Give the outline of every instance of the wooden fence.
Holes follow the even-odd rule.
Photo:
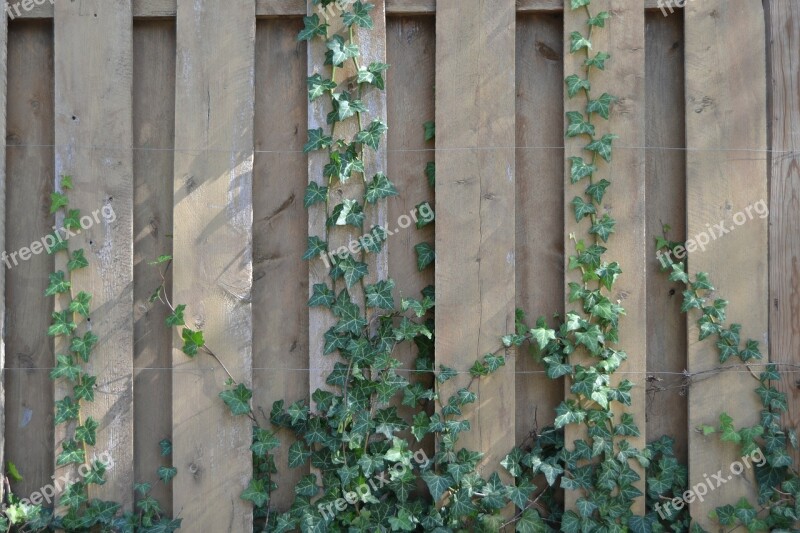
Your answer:
[[[0,162],[4,250],[17,251],[50,232],[49,197],[60,174],[75,176],[75,204],[87,211],[112,205],[117,220],[93,226],[74,240],[90,252],[91,270],[77,281],[96,295],[93,328],[102,338],[93,367],[99,377],[92,417],[101,421],[97,449],[110,451],[115,464],[101,494],[133,506],[133,481],[153,480],[162,463],[157,442],[171,437],[178,476],[170,487],[156,485],[155,496],[183,522],[185,531],[250,531],[251,508],[237,496],[247,484],[251,467],[249,423],[229,416],[217,396],[226,375],[204,358],[189,360],[174,348],[163,309],[147,302],[161,279],[148,261],[171,252],[177,261],[169,279],[174,300],[190,304],[186,317],[205,328],[208,341],[237,379],[255,386],[254,404],[268,410],[274,400],[307,398],[331,363],[320,351],[324,319],[298,298],[323,271],[302,261],[306,235],[321,223],[302,208],[303,189],[321,162],[302,153],[308,127],[318,123],[320,109],[307,101],[304,85],[317,55],[295,40],[308,6],[299,0],[57,0],[37,5],[25,0],[0,32],[0,105],[6,148]],[[799,362],[800,132],[800,3],[788,0],[698,0],[664,13],[653,0],[595,0],[614,14],[597,47],[611,52],[613,65],[597,86],[622,97],[611,120],[621,136],[611,171],[616,185],[606,204],[620,223],[610,252],[624,267],[617,294],[628,311],[621,333],[630,359],[621,370],[635,383],[633,413],[646,422],[641,441],[672,434],[680,458],[690,465],[690,485],[734,461],[734,449],[694,430],[725,410],[743,423],[758,415],[758,403],[745,370],[720,371],[711,346],[697,342],[696,326],[679,313],[680,292],[659,273],[652,238],[669,222],[676,237],[692,237],[761,200],[769,201],[770,218],[755,217],[692,255],[690,269],[713,272],[720,293],[731,301],[730,319],[747,324],[744,334],[769,344],[772,362]],[[573,222],[565,172],[564,111],[564,73],[573,71],[566,30],[584,22],[558,0],[375,0],[376,38],[363,53],[390,64],[386,95],[368,104],[389,122],[388,141],[377,159],[402,192],[380,215],[390,223],[433,195],[422,174],[427,161],[437,161],[436,227],[392,235],[378,268],[396,280],[399,293],[412,296],[435,281],[437,296],[436,362],[463,370],[512,327],[515,306],[536,316],[565,310],[565,248]],[[0,389],[1,457],[18,465],[25,479],[12,487],[23,496],[50,482],[59,435],[53,430],[54,400],[64,393],[49,378],[56,348],[45,334],[52,310],[43,295],[53,257],[40,255],[0,273],[5,289]],[[487,451],[486,469],[493,469],[516,442],[553,421],[555,407],[565,396],[563,382],[549,381],[535,362],[521,355],[481,386],[467,445]],[[691,511],[702,524],[712,506],[754,493],[745,476],[711,493]],[[286,471],[286,444],[279,451],[277,506],[287,507],[300,471]],[[437,243],[436,269],[417,273],[413,246],[422,239]],[[789,425],[800,423],[798,374],[786,371],[782,384],[790,399]],[[436,144],[424,142],[422,122],[436,119]]]

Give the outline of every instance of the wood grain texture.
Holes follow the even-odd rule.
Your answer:
[[[332,355],[324,355],[324,334],[337,322],[330,310],[319,307],[309,307],[309,390],[311,394],[318,389],[332,389],[325,382],[336,361]],[[372,30],[355,29],[354,34],[360,50],[359,62],[363,67],[375,62],[386,63],[386,28],[385,5],[383,0],[376,0],[374,9],[370,12],[374,25]],[[317,204],[308,210],[308,236],[319,236],[328,243],[328,250],[335,251],[358,241],[363,232],[351,226],[325,227],[326,217],[325,204]],[[364,128],[376,118],[386,123],[386,92],[368,87],[361,98],[368,111],[364,115]],[[366,285],[388,277],[388,254],[385,247],[378,255],[359,252],[355,258],[368,264],[369,274],[363,279]],[[362,180],[352,178],[346,183],[337,183],[330,192],[330,210],[344,199],[356,199],[363,205],[364,186]],[[365,178],[370,181],[377,172],[386,172],[387,164],[386,137],[380,140],[379,150],[366,149],[364,153]],[[330,67],[323,65],[327,48],[323,39],[315,39],[308,44],[308,76],[318,73],[330,77]],[[308,130],[321,128],[330,133],[326,118],[331,109],[330,98],[318,98],[308,104]],[[313,294],[313,284],[326,283],[330,286],[329,270],[332,264],[331,260],[318,258],[310,261],[308,293]],[[323,168],[330,160],[327,150],[311,152],[308,157],[308,180],[324,185]],[[386,201],[380,201],[374,206],[366,205],[364,228],[368,231],[377,224],[386,228]],[[336,125],[335,138],[350,142],[358,132],[357,120],[348,120]],[[356,71],[352,61],[347,61],[337,72],[338,92],[348,89],[346,80],[354,76]],[[328,36],[343,30],[341,17],[328,17]],[[348,290],[353,301],[363,309],[364,296],[360,287],[355,285]],[[312,0],[308,0],[309,13],[316,12]],[[345,286],[340,279],[335,287],[337,293]],[[370,316],[374,316],[376,310],[372,310]]]
[[[0,24],[0,132],[5,139],[7,112],[6,106],[7,102],[7,55],[8,33],[8,18],[3,15],[3,20]],[[5,433],[5,388],[6,344],[5,331],[0,336],[0,465],[4,465]],[[6,209],[6,176],[5,171],[6,155],[4,151],[0,158],[0,249],[5,249]],[[0,323],[5,324],[6,314],[5,291],[6,276],[5,270],[0,267],[0,319]],[[3,488],[0,488],[0,501],[3,501]]]
[[[436,363],[464,373],[442,385],[438,394],[444,401],[470,381],[468,370],[477,359],[498,349],[500,337],[514,329],[515,278],[515,51],[515,13],[513,0],[438,0],[436,22],[436,158],[437,172],[436,271]],[[508,352],[506,365],[490,376],[476,381],[473,386],[479,401],[464,410],[465,418],[470,421],[472,430],[460,437],[459,445],[485,453],[478,469],[484,475],[499,470],[498,465],[515,443],[515,358]]]
[[[800,4],[789,0],[772,0],[767,3],[768,9],[767,21],[769,62],[768,80],[770,149],[774,151],[770,157],[770,336],[772,346],[771,361],[796,365],[800,364],[800,266],[800,244],[797,237],[800,232],[800,121],[800,10]],[[788,372],[781,375],[780,390],[787,394],[789,407],[783,422],[789,427],[800,427],[800,390],[797,373]],[[795,461],[800,460],[800,453],[790,449],[790,453],[794,453]],[[796,370],[788,366],[787,371]]]
[[[647,433],[649,442],[667,434],[675,439],[675,454],[684,465],[687,458],[687,391],[683,386],[684,376],[656,374],[660,372],[682,373],[686,368],[686,317],[680,312],[683,288],[680,284],[669,282],[667,274],[661,273],[659,260],[654,253],[654,236],[662,234],[662,224],[671,225],[670,239],[683,242],[686,237],[686,155],[682,149],[686,147],[684,114],[676,111],[684,105],[684,64],[683,21],[681,16],[665,18],[659,13],[648,13],[646,17],[646,127],[645,145],[649,147],[646,154],[647,225],[645,239],[647,263],[647,368],[648,376],[647,390]]]
[[[133,109],[134,155],[133,163],[134,185],[134,375],[135,477],[136,481],[154,479],[159,466],[170,466],[172,457],[161,457],[159,441],[172,435],[172,386],[171,363],[172,331],[164,324],[169,309],[161,302],[149,303],[150,296],[161,283],[162,268],[149,264],[162,254],[173,254],[172,179],[174,167],[173,148],[175,125],[175,21],[158,21],[134,22]],[[172,509],[171,485],[154,482],[151,495],[159,501],[164,509]],[[166,287],[171,291],[172,273],[170,269],[166,276]]]
[[[430,187],[424,172],[426,164],[435,158],[431,143],[424,140],[423,123],[435,118],[435,22],[432,17],[392,17],[387,23],[387,62],[391,67],[386,74],[388,117],[388,176],[395,184],[400,194],[388,200],[388,219],[391,231],[396,229],[402,216],[410,216],[421,203],[428,202],[435,210],[434,189]],[[402,298],[422,299],[421,290],[434,283],[434,268],[418,271],[414,246],[422,242],[434,242],[435,230],[434,223],[418,230],[413,224],[389,237],[387,244],[391,277],[396,282],[395,302],[399,304]],[[392,355],[402,361],[401,375],[414,382],[419,380],[419,374],[407,373],[402,369],[414,369],[419,350],[411,342],[397,345]],[[397,401],[399,415],[410,421],[415,410],[401,404]],[[426,452],[433,452],[433,439],[425,439]]]
[[[5,440],[6,460],[16,463],[24,479],[11,485],[15,494],[26,497],[48,483],[53,472],[53,383],[48,374],[54,360],[52,341],[43,334],[49,326],[53,303],[43,296],[48,283],[48,274],[53,272],[54,263],[52,255],[40,254],[15,266],[13,260],[0,266],[6,273],[6,371],[6,423]],[[8,112],[6,126],[6,165],[0,167],[11,179],[6,180],[5,249],[10,255],[52,231],[54,218],[49,212],[49,200],[53,187],[54,162],[52,145],[54,141],[53,42],[51,21],[28,21],[11,24],[8,44]]]
[[[263,20],[258,22],[256,37],[256,97],[255,146],[260,152],[255,155],[254,178],[254,219],[253,355],[254,405],[269,413],[274,401],[283,400],[289,405],[297,400],[308,399],[308,313],[305,299],[300,296],[307,290],[309,264],[301,259],[306,249],[307,219],[303,201],[306,184],[307,160],[301,149],[306,141],[307,101],[305,80],[306,66],[306,45],[296,41],[296,35],[304,27],[300,19],[288,20]],[[287,511],[295,498],[294,487],[302,476],[308,473],[308,468],[288,468],[288,449],[294,441],[294,433],[275,428],[282,444],[274,451],[279,473],[273,477],[279,488],[271,494],[270,508]]]
[[[562,17],[557,14],[526,14],[517,17],[516,103],[516,308],[525,309],[531,321],[540,316],[549,317],[564,310],[564,241],[562,236],[564,215],[563,151],[557,148],[530,148],[535,147],[559,147],[563,142],[562,126],[564,105],[561,87],[563,76],[563,59],[561,41]],[[551,380],[544,375],[542,365],[524,351],[519,353],[516,366],[516,443],[522,443],[533,430],[552,425],[556,406],[560,403],[563,389],[563,380]]]
[[[174,188],[174,258],[173,287],[174,303],[187,303],[186,322],[189,328],[204,330],[207,344],[240,384],[252,386],[252,181],[253,163],[255,23],[254,3],[250,0],[233,0],[223,3],[211,0],[179,1],[177,19],[176,109],[175,146],[182,149],[175,153]],[[229,378],[219,364],[202,351],[192,360],[182,353],[177,332],[173,352],[173,462],[181,474],[173,482],[173,515],[184,517],[183,528],[190,531],[252,531],[252,507],[239,497],[251,479],[251,422],[245,416],[233,417],[218,395]]]
[[[704,250],[689,248],[689,273],[709,272],[717,290],[715,296],[729,300],[728,323],[742,323],[742,341],[749,338],[759,340],[763,355],[767,356],[768,310],[768,250],[767,219],[756,216],[739,227],[735,222],[739,214],[754,203],[767,200],[766,127],[766,87],[758,81],[766,75],[763,3],[756,0],[733,2],[711,0],[686,4],[685,36],[687,163],[687,234],[691,238],[709,230],[709,226],[722,222],[735,230],[712,241]],[[754,391],[758,383],[747,371],[711,373],[692,382],[689,398],[689,486],[702,483],[704,474],[711,475],[722,469],[724,473],[738,457],[738,447],[721,442],[717,435],[704,436],[694,429],[701,424],[717,424],[719,413],[726,412],[733,417],[737,428],[758,423],[761,403]],[[756,488],[750,468],[709,494],[703,503],[691,505],[692,518],[708,530],[713,527],[706,515],[714,508],[746,497],[756,502]],[[713,343],[698,341],[697,315],[688,316],[688,371],[695,373],[719,366],[719,356]]]
[[[100,424],[93,454],[109,453],[114,463],[107,471],[106,485],[89,488],[91,496],[119,502],[127,509],[133,508],[133,308],[132,221],[133,201],[132,125],[132,21],[130,0],[82,0],[56,3],[54,18],[55,68],[55,171],[57,188],[63,175],[72,175],[75,189],[69,193],[70,208],[80,208],[82,215],[96,219],[69,241],[70,250],[84,249],[90,267],[71,273],[73,292],[85,290],[93,295],[91,321],[87,326],[101,339],[86,366],[90,374],[97,376],[95,402],[82,407],[84,420],[90,416]],[[72,389],[62,381],[57,384],[56,395],[71,394]],[[59,254],[55,268],[65,270],[64,254]],[[56,353],[64,353],[65,338],[56,341]],[[56,454],[65,434],[57,428]],[[103,216],[96,216],[104,208]]]
[[[612,131],[621,137],[616,140],[612,163],[606,164],[598,159],[600,171],[595,177],[608,179],[612,184],[598,213],[608,212],[617,221],[616,232],[605,246],[609,249],[603,259],[618,262],[623,271],[609,296],[612,301],[620,301],[627,314],[620,320],[619,335],[621,341],[616,348],[627,352],[628,359],[612,379],[612,385],[629,378],[634,384],[631,407],[614,404],[616,419],[624,412],[632,413],[641,436],[628,439],[635,448],[644,449],[646,436],[644,376],[647,352],[646,253],[650,238],[646,236],[645,199],[645,155],[642,141],[645,137],[645,61],[644,12],[641,8],[641,0],[602,0],[591,3],[592,14],[602,11],[613,13],[605,28],[592,33],[593,52],[607,51],[612,57],[606,72],[593,71],[591,75],[592,96],[596,98],[606,91],[620,99],[613,108],[610,121],[593,120],[597,127],[597,137]],[[570,33],[575,30],[587,33],[585,10],[567,10],[564,14],[564,35],[565,75],[583,72],[584,53],[569,54]],[[577,224],[571,202],[576,195],[582,195],[586,185],[582,183],[565,187],[565,245],[567,258],[575,253],[575,244],[568,239],[573,231],[579,238],[586,238],[589,225],[588,218]],[[566,156],[585,155],[586,138],[573,138],[565,140]],[[574,425],[566,427],[565,442],[570,443],[584,435],[583,428]],[[566,111],[584,111],[586,102],[582,95],[566,102]],[[567,506],[572,507],[580,491],[566,491]],[[638,498],[631,509],[641,515],[644,511],[644,498]],[[580,281],[580,271],[569,271],[567,266],[566,281]],[[630,462],[643,478],[636,486],[644,491],[644,473],[637,463]],[[569,166],[565,170],[565,183],[569,183]],[[581,360],[571,358],[571,364]],[[571,396],[567,382],[567,396]]]

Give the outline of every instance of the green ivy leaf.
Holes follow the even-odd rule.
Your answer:
[[[54,273],[49,274],[49,284],[45,292],[45,296],[53,296],[69,292],[71,286],[71,282],[64,280],[65,274],[62,270]]]
[[[176,306],[174,310],[165,320],[166,325],[169,327],[177,327],[184,326],[185,324],[184,312],[186,308],[186,304],[181,304]]]
[[[578,94],[582,90],[587,92],[591,90],[591,85],[590,81],[579,76],[575,74],[573,74],[565,78],[565,83],[567,87],[567,91],[569,98],[572,98]]]
[[[177,468],[174,467],[160,466],[157,471],[158,477],[165,485],[169,483],[177,474]]]
[[[96,442],[96,432],[100,424],[90,417],[88,417],[83,425],[77,426],[75,430],[75,440],[85,443],[91,446],[95,446]]]
[[[578,9],[582,7],[587,6],[591,3],[591,0],[571,0],[571,9],[574,10]]]
[[[325,203],[327,199],[328,189],[327,187],[321,186],[314,182],[312,182],[307,186],[304,198],[304,207],[307,208],[317,203]]]
[[[53,321],[51,325],[48,329],[48,336],[56,336],[69,335],[78,327],[72,320],[70,311],[62,311],[60,312],[53,312],[51,315]]]
[[[575,196],[572,202],[575,217],[577,222],[579,222],[584,218],[588,216],[596,214],[596,210],[595,206],[591,203],[586,202],[583,198],[579,196]]]
[[[585,121],[582,113],[574,111],[565,113],[569,123],[566,133],[566,137],[570,138],[585,134],[593,137],[595,133],[595,127],[590,123]]]
[[[331,307],[335,301],[335,293],[324,283],[319,284],[315,284],[312,289],[313,292],[311,297],[308,302],[308,306],[313,307],[318,306]]]
[[[435,262],[435,251],[433,245],[426,242],[416,244],[414,248],[417,254],[417,267],[420,272]]]
[[[430,187],[435,187],[435,162],[427,162],[425,169],[425,174],[428,180]]]
[[[205,346],[204,336],[202,331],[195,331],[188,328],[182,328],[182,338],[184,342],[182,348],[182,352],[191,357],[193,357],[197,355],[199,348]]]
[[[358,133],[355,138],[355,142],[365,144],[375,150],[377,150],[380,142],[380,138],[389,128],[379,119],[374,119],[366,129],[359,132]]]
[[[305,465],[308,460],[311,456],[311,452],[307,450],[305,444],[301,441],[295,441],[290,447],[288,453],[288,466],[291,468],[296,468]]]
[[[602,178],[600,181],[589,185],[585,190],[586,194],[594,200],[597,204],[601,204],[605,193],[605,191],[610,184],[610,182]]]
[[[55,402],[56,412],[54,421],[56,425],[62,424],[69,421],[78,419],[80,412],[80,405],[78,402],[74,402],[71,397],[68,396]]]
[[[357,45],[345,41],[343,37],[339,35],[334,35],[331,39],[327,41],[326,45],[329,51],[329,57],[331,64],[338,67],[348,60],[359,56],[359,50]]]
[[[395,306],[392,294],[392,291],[395,287],[395,282],[392,279],[384,280],[372,285],[365,286],[366,304],[369,307],[388,310],[393,310]]]
[[[610,18],[609,12],[605,11],[600,11],[596,16],[588,18],[587,25],[603,28],[605,27],[605,21]]]
[[[327,32],[328,24],[321,21],[317,14],[303,17],[304,29],[299,32],[297,39],[299,41],[309,41],[316,36],[327,37]]]
[[[356,1],[352,11],[345,11],[342,16],[344,26],[348,28],[354,24],[365,29],[373,29],[373,22],[369,14],[369,13],[374,7],[374,5],[370,3],[363,3],[359,1]]]
[[[610,162],[612,158],[612,143],[614,139],[618,138],[618,136],[613,134],[605,134],[602,138],[594,141],[585,147],[585,149],[596,153],[607,162]]]
[[[56,462],[57,467],[75,463],[76,464],[83,464],[85,461],[85,456],[83,446],[78,442],[72,439],[63,440],[62,446],[62,450],[57,457]]]
[[[99,338],[92,332],[90,331],[85,333],[83,337],[73,337],[71,340],[70,351],[80,356],[84,362],[89,362],[89,357],[94,346],[99,342]]]
[[[240,498],[244,500],[252,502],[255,507],[263,507],[269,500],[269,496],[264,479],[251,479],[251,480],[247,488],[241,493]]]
[[[587,39],[578,31],[573,31],[570,35],[570,52],[573,53],[577,52],[584,48],[588,50],[592,48],[591,42]]]
[[[172,443],[170,439],[164,438],[159,442],[160,452],[161,456],[164,457],[168,456],[172,454]]]
[[[50,214],[55,214],[60,208],[68,206],[68,198],[63,194],[57,192],[53,192],[50,196],[51,200]]]
[[[428,121],[423,124],[424,132],[424,139],[426,142],[435,139],[435,123],[432,121]]]
[[[80,221],[81,215],[80,210],[76,209],[71,209],[67,211],[67,213],[62,224],[65,229],[79,230],[81,229],[81,225]]]
[[[280,445],[280,441],[275,434],[271,431],[255,426],[253,436],[253,442],[251,446],[251,450],[257,457],[264,458],[270,451],[279,447]]]
[[[603,242],[607,242],[611,234],[615,232],[614,228],[616,223],[617,222],[607,214],[605,214],[601,219],[596,221],[590,228],[589,233],[597,235]]]
[[[303,260],[311,260],[325,255],[328,251],[326,242],[316,236],[309,236],[307,239],[307,249],[303,256]]]
[[[92,295],[82,290],[69,304],[69,312],[77,313],[86,318],[88,318],[90,313],[90,304],[92,297]]]
[[[398,192],[393,183],[389,181],[385,174],[380,172],[373,177],[372,181],[368,183],[365,196],[365,201],[371,204],[375,204],[378,200],[398,195]]]
[[[73,387],[73,393],[77,401],[83,400],[90,402],[94,402],[94,388],[97,379],[95,376],[91,376],[87,374],[82,374],[79,384],[78,384]]]
[[[610,106],[617,101],[617,98],[607,93],[603,93],[597,100],[590,100],[587,104],[586,109],[587,113],[594,113],[598,114],[605,119],[609,119],[610,113]],[[616,139],[616,136],[612,137]]]
[[[57,355],[57,366],[51,370],[50,375],[51,379],[55,379],[64,378],[74,382],[77,382],[82,372],[80,367],[76,365],[71,355]]]
[[[67,264],[68,271],[72,272],[73,271],[88,267],[89,263],[85,256],[83,249],[79,249],[72,252],[71,257]]]
[[[593,57],[589,58],[584,61],[584,65],[588,67],[594,67],[600,70],[605,70],[605,62],[611,57],[608,53],[604,52],[599,52]]]
[[[325,79],[319,74],[315,74],[307,78],[308,93],[309,101],[314,101],[323,95],[327,92],[333,92],[336,88],[336,83],[329,79]]]
[[[234,416],[239,416],[248,414],[251,410],[249,403],[253,396],[252,391],[243,384],[240,383],[234,388],[223,391],[219,393],[219,396],[229,408],[231,412]]]
[[[333,142],[332,137],[324,134],[323,128],[313,129],[308,131],[308,142],[305,144],[303,149],[304,153],[308,153],[312,151],[325,149],[331,146]]]
[[[584,178],[592,175],[597,169],[597,167],[591,164],[587,164],[582,157],[570,157],[569,160],[571,164],[571,172],[570,179],[573,184],[578,182]]]

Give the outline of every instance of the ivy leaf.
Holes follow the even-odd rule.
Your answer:
[[[392,291],[395,287],[395,282],[390,279],[388,280],[383,280],[373,285],[368,285],[365,287],[366,299],[366,305],[369,307],[388,310],[393,310],[395,306],[392,294]]]
[[[183,346],[181,349],[184,353],[190,357],[197,355],[197,350],[206,345],[206,341],[203,337],[203,331],[195,331],[188,328],[184,328],[181,332],[181,338],[183,338]]]
[[[593,57],[589,58],[584,61],[584,65],[588,67],[595,67],[600,70],[604,70],[605,66],[605,62],[611,57],[608,53],[604,52],[599,52]]]
[[[595,126],[585,121],[582,113],[574,111],[565,113],[569,123],[566,133],[566,136],[570,138],[585,134],[593,137],[595,133]]]
[[[269,499],[269,494],[266,487],[264,479],[251,479],[247,488],[241,493],[240,498],[244,500],[252,502],[256,508],[264,506]]]
[[[303,256],[303,260],[310,260],[319,257],[324,256],[327,252],[327,243],[318,237],[316,236],[309,236],[307,239],[308,246],[306,251]]]
[[[338,315],[340,318],[339,322],[334,326],[333,331],[337,334],[342,334],[349,333],[357,336],[367,324],[366,320],[362,315],[359,306],[350,301],[342,306]]]
[[[313,307],[318,306],[331,307],[335,301],[335,293],[324,283],[313,285],[313,292],[311,297],[308,302],[308,306]]]
[[[427,162],[425,169],[425,174],[428,179],[428,182],[431,187],[435,187],[435,162]]]
[[[73,439],[63,440],[62,447],[62,451],[58,456],[56,462],[56,466],[62,466],[74,463],[77,464],[81,464],[85,462],[85,454],[82,445]]]
[[[578,94],[581,90],[590,91],[591,89],[591,85],[590,81],[579,76],[575,74],[573,74],[565,78],[565,83],[567,87],[567,91],[569,98],[572,98]]]
[[[330,53],[329,57],[332,65],[339,67],[347,60],[359,56],[359,50],[357,45],[346,42],[342,36],[338,35],[334,35],[330,40],[328,40],[326,45]]]
[[[342,203],[336,205],[327,221],[327,226],[341,226],[350,225],[359,228],[363,226],[365,216],[362,205],[357,200],[353,199],[345,198]],[[311,243],[311,238],[309,238],[309,246]]]
[[[329,79],[325,79],[319,74],[315,74],[307,78],[309,101],[313,101],[320,97],[327,92],[333,92],[336,88],[336,83]]]
[[[610,113],[610,105],[618,100],[613,96],[607,93],[603,93],[597,100],[590,100],[587,104],[586,109],[587,113],[594,113],[598,114],[605,119],[609,119]]]
[[[587,39],[578,31],[573,31],[570,35],[570,52],[573,53],[577,52],[584,48],[588,49],[587,50],[592,48],[591,42]]]
[[[754,359],[758,360],[762,358],[762,354],[760,353],[757,341],[751,339],[746,342],[745,347],[739,354],[741,360],[745,362]]]
[[[79,384],[74,386],[73,390],[76,400],[84,400],[88,402],[94,402],[94,387],[97,379],[95,376],[91,376],[87,374],[82,374]]]
[[[332,137],[324,134],[323,128],[313,129],[308,131],[308,142],[305,144],[303,149],[304,153],[308,153],[312,151],[324,149],[329,147],[332,145],[333,141]]]
[[[555,340],[556,336],[554,330],[542,327],[538,327],[530,330],[531,335],[533,340],[535,340],[538,346],[539,350],[544,350],[551,340]]]
[[[367,83],[372,84],[380,90],[385,90],[385,81],[382,73],[389,68],[389,65],[381,62],[373,62],[367,67],[361,67],[357,74],[357,83]]]
[[[389,128],[379,119],[374,119],[366,129],[359,132],[355,138],[355,142],[365,144],[375,150],[377,150],[380,142],[380,138]]]
[[[174,467],[160,466],[157,471],[158,476],[165,485],[169,483],[177,474],[177,468]]]
[[[45,296],[53,296],[69,292],[71,286],[70,282],[64,279],[65,274],[62,270],[54,273],[49,274],[49,284],[45,292]]]
[[[291,468],[296,468],[305,465],[308,460],[311,456],[311,452],[306,449],[304,442],[298,440],[292,444],[288,452],[288,466]]]
[[[588,216],[596,214],[596,210],[595,206],[591,203],[587,203],[582,197],[577,196],[573,199],[572,203],[576,220],[578,223],[584,218]]]
[[[597,235],[603,242],[607,242],[611,234],[615,232],[614,228],[616,223],[608,214],[604,214],[604,216],[593,224],[588,233]]]
[[[86,443],[87,445],[94,446],[96,443],[96,432],[100,424],[92,418],[88,417],[83,425],[77,426],[75,430],[75,439],[80,442]]]
[[[597,167],[591,164],[587,164],[582,157],[573,157],[568,158],[571,164],[571,172],[570,179],[573,184],[578,182],[582,179],[593,174],[597,169]]]
[[[432,121],[428,121],[423,124],[424,130],[424,139],[426,142],[435,139],[435,123]]]
[[[437,381],[440,383],[444,383],[458,374],[457,371],[449,367],[443,366],[445,365],[440,365],[440,370],[437,376]]]
[[[184,312],[186,308],[186,304],[181,304],[176,306],[174,311],[165,319],[165,322],[168,327],[179,327],[185,325]]]
[[[591,3],[591,0],[571,0],[571,10],[575,10],[588,5]]]
[[[345,27],[349,27],[355,24],[365,29],[373,29],[373,22],[369,14],[369,13],[374,7],[374,5],[370,3],[363,3],[359,1],[356,1],[353,7],[353,11],[347,11],[343,13],[342,18]]]
[[[160,452],[161,456],[164,457],[168,456],[172,454],[172,443],[170,439],[164,438],[159,442]]]
[[[366,263],[355,260],[351,255],[347,255],[344,259],[340,259],[333,268],[330,275],[335,279],[342,277],[345,279],[348,288],[350,288],[357,283],[368,274],[368,267]]]
[[[606,188],[610,185],[610,182],[602,178],[600,181],[589,185],[586,190],[586,194],[592,198],[596,203],[601,204],[604,196]]]
[[[621,417],[621,422],[615,428],[615,435],[634,436],[639,436],[640,432],[639,429],[635,423],[633,417],[630,413],[623,413]]]
[[[75,364],[74,359],[69,355],[57,355],[57,364],[55,368],[54,367],[50,373],[51,379],[55,379],[64,378],[74,382],[77,382],[81,374],[81,368]]]
[[[427,267],[434,263],[435,259],[435,251],[433,245],[427,242],[423,242],[416,245],[414,248],[417,254],[417,266],[419,272],[423,271]]]
[[[68,421],[78,419],[80,412],[80,405],[78,402],[74,402],[71,397],[68,396],[55,402],[56,412],[54,421],[56,425],[62,424]]]
[[[70,343],[69,348],[70,351],[80,356],[84,363],[89,363],[89,355],[91,354],[94,347],[100,339],[95,334],[88,330],[82,337],[73,337]]]
[[[612,143],[614,139],[618,138],[618,136],[613,134],[605,134],[602,138],[594,141],[585,147],[585,149],[596,153],[607,162],[610,162],[612,157]]]
[[[252,398],[252,391],[243,384],[239,383],[236,388],[225,390],[219,393],[219,396],[230,409],[232,414],[235,416],[245,415],[251,412],[250,403],[249,403]]]
[[[456,484],[450,475],[438,475],[431,469],[422,471],[421,476],[423,480],[424,480],[429,489],[434,501],[439,501],[446,491],[447,492],[451,486]]]
[[[92,297],[92,295],[82,290],[69,304],[69,311],[80,314],[82,316],[88,318],[90,313],[90,308],[89,308]]]
[[[312,182],[307,186],[304,198],[304,207],[307,208],[317,203],[323,203],[327,200],[328,188],[323,186],[321,186],[314,182]]]
[[[68,198],[63,194],[56,192],[50,194],[51,200],[50,214],[55,214],[60,208],[68,206]]]
[[[349,92],[345,91],[341,93],[334,93],[332,96],[333,111],[327,116],[327,123],[332,124],[343,121],[355,115],[366,111],[366,107],[361,100],[353,99]]]
[[[89,263],[84,254],[84,249],[79,249],[72,252],[71,257],[67,263],[67,267],[70,272],[81,269],[87,267]]]
[[[380,172],[373,177],[372,181],[368,183],[365,195],[365,200],[367,203],[374,204],[380,199],[398,195],[398,192],[393,183],[389,181],[385,174]]]
[[[254,429],[253,442],[251,446],[251,450],[257,457],[264,458],[268,453],[270,451],[280,446],[280,442],[273,432],[256,426]]]
[[[78,327],[72,320],[70,311],[62,311],[60,312],[54,312],[50,315],[53,321],[51,325],[48,329],[48,336],[54,336],[69,335]]]
[[[297,39],[299,41],[309,41],[316,36],[327,37],[327,32],[328,24],[321,21],[317,14],[303,17],[304,29],[299,32]]]
[[[68,229],[77,230],[81,229],[80,219],[81,215],[80,210],[76,209],[69,209],[62,223],[64,228]]]
[[[605,27],[605,21],[610,18],[609,12],[605,11],[601,11],[595,16],[588,19],[587,23],[588,25],[603,28]]]

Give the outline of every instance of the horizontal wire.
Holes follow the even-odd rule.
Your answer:
[[[38,144],[7,144],[5,148],[64,148],[88,150],[122,150],[168,152],[218,152],[228,154],[236,152],[275,154],[287,153],[292,154],[303,154],[304,150],[290,150],[286,149],[264,150],[223,149],[219,148],[181,148],[159,147],[131,147],[109,146]],[[701,148],[629,145],[617,144],[613,149],[654,150],[692,152],[744,152],[778,154],[790,154],[800,156],[800,150],[776,150],[752,148]],[[431,148],[386,148],[386,152],[397,152],[401,153],[416,152],[486,151],[497,150],[564,150],[566,146],[491,146]]]
[[[733,366],[728,370],[724,367],[694,372],[640,371],[617,371],[609,375],[639,375],[654,376],[663,375],[678,376],[687,378],[716,373],[736,373],[751,374],[750,370],[740,370]],[[181,372],[212,371],[223,370],[217,367],[200,367],[191,369],[167,367],[132,367],[131,371],[174,371]],[[265,370],[291,372],[330,371],[333,368],[325,367],[299,368],[271,367],[253,367],[250,369],[260,371]],[[28,371],[52,371],[54,367],[36,367],[30,368],[14,367],[0,368],[0,373],[7,371],[23,372]],[[433,374],[438,375],[442,371],[419,370],[403,368],[396,368],[395,371],[416,374]],[[514,375],[546,374],[547,372],[543,371],[513,371]],[[791,374],[800,373],[800,368],[793,370],[779,370],[779,374]],[[471,371],[454,371],[449,374],[471,374]],[[762,366],[769,364],[782,365],[778,363],[766,363]],[[242,369],[233,367],[233,371]],[[799,367],[800,365],[790,365]]]

